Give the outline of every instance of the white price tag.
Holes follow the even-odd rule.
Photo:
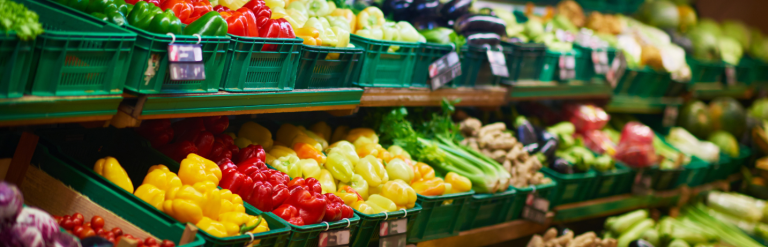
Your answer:
[[[737,76],[735,67],[732,65],[726,65],[725,69],[726,83],[727,86],[732,86],[736,85],[737,81]]]
[[[506,64],[506,60],[504,54],[500,51],[492,51],[489,47],[487,50],[487,55],[491,68],[493,75],[501,77],[509,77],[508,69]]]
[[[528,220],[536,222],[540,224],[546,223],[546,215],[549,209],[550,202],[547,199],[539,197],[535,191],[527,195],[526,204],[523,208],[521,217]]]
[[[564,56],[560,56],[558,65],[559,69],[559,75],[560,80],[571,80],[575,78],[576,76],[575,66],[576,64],[575,57],[572,55],[562,55]]]
[[[440,58],[434,62],[428,67],[429,71],[429,75],[431,79],[431,87],[433,91],[445,84],[449,82],[455,78],[461,75],[461,64],[458,55],[454,50],[446,55]]]
[[[592,56],[591,56],[594,67],[594,69],[595,73],[599,75],[603,75],[607,73],[610,69],[610,65],[608,63],[608,56],[606,51],[602,50],[597,50],[592,52]]]
[[[205,80],[205,70],[202,55],[201,45],[197,44],[176,44],[172,43],[168,45],[169,76],[171,80],[175,81],[190,80]]]
[[[341,229],[339,230],[325,231],[320,233],[318,240],[318,246],[321,247],[346,246],[348,246],[350,242],[350,229]]]
[[[379,236],[387,236],[399,234],[404,233],[406,233],[407,229],[407,219],[405,218],[404,218],[392,221],[385,221],[381,222],[380,227]]]

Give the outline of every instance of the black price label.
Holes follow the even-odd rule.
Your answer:
[[[606,51],[604,50],[597,50],[592,52],[592,56],[591,56],[594,67],[594,69],[595,73],[599,75],[603,75],[607,73],[610,69],[610,65],[608,63],[608,56]]]
[[[440,58],[434,62],[429,66],[429,74],[431,81],[432,90],[435,90],[445,84],[449,82],[455,78],[461,75],[461,64],[458,55],[454,50],[446,55]]]
[[[180,80],[205,80],[205,71],[203,63],[169,63],[169,67],[170,79],[175,81]]]
[[[380,225],[379,237],[380,236],[382,237],[387,236],[394,235],[404,233],[406,233],[407,229],[407,221],[406,217],[401,219],[390,221],[383,221]]]
[[[615,57],[611,65],[611,69],[606,73],[606,80],[611,84],[612,88],[616,87],[618,82],[625,72],[627,65],[624,57],[623,52],[617,52]]]
[[[559,75],[561,80],[571,80],[575,78],[576,76],[575,66],[576,64],[575,57],[572,55],[562,55],[564,56],[560,56],[558,64],[559,70]]]
[[[509,77],[508,69],[506,63],[505,55],[500,51],[494,51],[489,48],[487,50],[487,55],[493,75],[501,77]]]
[[[341,229],[339,230],[325,231],[320,233],[318,241],[318,246],[321,247],[346,246],[349,246],[350,240],[350,229]]]
[[[639,169],[634,180],[632,189],[632,193],[636,195],[650,195],[652,192],[651,184],[652,186],[652,179],[651,174],[644,169]]]
[[[737,76],[735,67],[732,65],[726,65],[725,69],[726,83],[728,86],[732,86],[736,85],[737,81]]]
[[[169,74],[170,79],[174,81],[199,80],[205,80],[205,72],[202,54],[201,45],[197,44],[175,44],[172,42],[168,47]]]
[[[379,241],[379,246],[382,247],[402,247],[406,246],[406,242],[407,236],[406,234],[396,234],[398,235],[393,235],[385,237],[381,237]]]
[[[526,205],[524,205],[522,212],[522,218],[541,224],[546,223],[546,215],[549,209],[550,202],[547,199],[539,197],[535,191],[527,195],[526,201]]]
[[[169,62],[202,62],[202,56],[201,45],[197,44],[170,44],[168,47],[168,58]]]

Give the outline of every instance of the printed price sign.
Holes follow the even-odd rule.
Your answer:
[[[733,65],[726,65],[725,69],[726,85],[731,86],[732,86],[736,85],[737,81],[737,76],[736,71]]]
[[[380,237],[379,246],[388,247],[402,247],[406,245],[407,229],[407,219],[405,218],[389,221],[385,221],[380,224],[379,235]]]
[[[382,247],[402,247],[406,246],[406,242],[407,236],[406,234],[397,234],[399,235],[394,235],[380,238],[379,242],[379,246]]]
[[[524,205],[522,212],[522,218],[542,224],[546,223],[546,215],[548,211],[550,202],[547,199],[539,197],[537,192],[534,191],[526,197],[526,205]]]
[[[678,108],[674,106],[667,106],[664,111],[664,115],[663,120],[662,122],[664,127],[669,127],[674,125],[678,116]]]
[[[346,246],[349,246],[350,240],[350,229],[341,229],[339,230],[325,231],[320,233],[318,241],[318,246],[321,247]]]
[[[575,66],[576,62],[575,61],[575,57],[572,55],[562,55],[564,56],[560,56],[558,65],[559,69],[559,75],[561,80],[571,80],[575,78],[576,76]]]
[[[505,55],[500,51],[494,51],[489,48],[487,50],[487,55],[493,75],[501,77],[509,77],[508,70],[506,63]]]
[[[636,195],[650,195],[652,191],[651,186],[652,180],[651,173],[646,171],[646,169],[640,169],[635,177],[632,189],[632,193]]]
[[[197,44],[177,44],[171,43],[168,47],[169,71],[170,79],[174,81],[185,80],[205,80],[205,71],[202,56],[201,45]]]
[[[610,69],[610,65],[608,63],[608,56],[606,51],[604,50],[597,50],[592,52],[592,56],[591,56],[594,67],[594,69],[595,73],[599,75],[603,75],[607,73]]]
[[[435,90],[445,84],[449,82],[455,78],[461,75],[461,64],[458,55],[454,50],[446,55],[440,58],[434,62],[429,66],[429,74],[431,81],[432,90]]]

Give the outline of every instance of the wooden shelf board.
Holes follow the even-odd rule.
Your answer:
[[[462,106],[500,106],[506,104],[507,89],[503,87],[491,86],[487,87],[481,87],[469,88],[465,87],[455,88],[443,88],[433,91],[428,89],[418,88],[366,88],[360,101],[360,106],[367,107],[402,106],[439,106],[444,97],[449,100],[462,99],[457,105]]]
[[[20,98],[0,99],[0,126],[11,126],[44,124],[108,120],[117,112],[117,108],[123,98],[122,95],[98,95],[96,96],[53,96],[49,97],[35,96],[25,96]]]
[[[607,83],[595,83],[579,81],[573,81],[566,83],[551,82],[531,81],[520,81],[513,84],[510,90],[510,100],[516,101],[527,100],[567,99],[605,99],[612,97],[612,89]]]
[[[452,247],[485,246],[508,241],[531,235],[537,233],[545,231],[549,226],[553,218],[554,214],[551,212],[547,214],[547,222],[544,224],[539,224],[531,221],[523,220],[517,220],[500,224],[460,232],[458,236],[451,237],[432,240],[418,243],[417,247]]]
[[[678,97],[647,98],[633,96],[613,95],[610,102],[607,106],[606,111],[614,113],[643,113],[645,114],[662,113],[667,106],[672,106],[677,107],[683,104],[683,99]]]

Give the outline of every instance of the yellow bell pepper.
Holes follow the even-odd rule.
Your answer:
[[[401,147],[397,145],[391,145],[387,150],[393,157],[402,156],[408,159],[412,159],[410,154]]]
[[[291,19],[296,22],[290,24],[295,28],[300,28],[305,26],[305,24],[309,17],[307,11],[307,7],[303,2],[299,1],[294,1],[289,4],[285,9],[286,13]],[[274,11],[273,14],[274,17]]]
[[[452,192],[452,184],[448,183],[444,183],[445,190],[443,194],[444,195],[450,194],[455,192]],[[444,201],[444,203],[448,202],[452,202],[452,200],[446,200],[448,201]]]
[[[349,184],[345,183],[339,183],[339,188],[349,187],[356,191],[362,198],[364,200],[368,198],[369,194],[368,192],[369,188],[368,184],[364,178],[358,174],[354,174],[356,175],[353,175],[351,180]]]
[[[134,189],[133,185],[125,170],[118,162],[114,157],[109,156],[104,158],[97,160],[93,168],[96,173],[102,176],[113,183],[127,191],[132,193]]]
[[[404,161],[398,158],[396,158],[389,161],[386,165],[386,170],[389,178],[393,180],[397,179],[410,182],[413,180],[414,176],[413,168]]]
[[[451,184],[451,193],[457,193],[470,191],[472,186],[471,181],[467,178],[458,174],[453,172],[449,172],[446,176],[445,178],[445,182],[449,184]]]
[[[202,217],[195,225],[201,230],[205,231],[207,233],[216,237],[223,238],[229,236],[227,232],[226,226],[221,222],[212,219],[207,217]]]
[[[265,162],[268,164],[273,164],[273,161],[277,159],[277,158],[269,153],[266,153],[265,156]]]
[[[325,168],[331,173],[334,178],[342,182],[350,182],[353,175],[354,175],[353,164],[345,156],[338,153],[330,153],[325,164]]]
[[[382,30],[382,27],[376,27],[370,28],[372,27],[365,27],[367,28],[359,29],[353,33],[357,35],[366,38],[378,40],[383,40],[384,36],[384,34]]]
[[[220,190],[221,200],[221,206],[220,213],[231,212],[246,212],[244,207],[242,198],[238,195],[233,193],[227,189]]]
[[[319,164],[316,160],[312,159],[301,159],[296,165],[300,167],[302,175],[301,177],[306,178],[314,177],[315,178],[319,178],[322,174],[322,170]]]
[[[217,164],[194,153],[191,153],[181,162],[178,175],[183,185],[193,185],[202,182],[209,181],[213,183],[215,187],[219,182],[222,176],[221,171]]]
[[[365,137],[369,139],[372,143],[377,143],[379,142],[379,138],[373,129],[369,128],[356,128],[349,131],[346,137],[346,140],[353,143],[359,138],[361,137]]]
[[[349,186],[340,186],[339,191],[333,193],[338,196],[343,200],[345,204],[362,213],[367,214],[374,214],[372,207],[367,204],[363,198],[359,194],[359,192]]]
[[[308,135],[303,132],[299,133],[301,134],[296,135],[290,144],[291,147],[295,147],[296,143],[304,143],[308,144],[316,150],[320,151],[323,150],[322,144],[318,142],[314,139]],[[295,148],[294,151],[296,151]]]
[[[240,212],[227,212],[229,213],[224,213],[219,216],[219,221],[225,226],[227,235],[230,236],[235,236],[243,234],[247,232],[256,233],[264,231],[264,227],[259,228],[265,220],[260,216],[255,216]],[[268,232],[268,227],[266,227],[266,228]]]
[[[284,145],[288,145],[293,146],[293,139],[298,135],[303,134],[303,132],[298,128],[294,125],[287,123],[281,125],[276,134],[276,141],[277,141]]]
[[[213,183],[209,181],[197,183],[193,185],[184,185],[177,190],[172,191],[166,195],[167,199],[163,205],[163,212],[184,223],[190,222],[191,223],[199,222],[204,216],[213,219],[218,218],[222,205],[220,192]]]
[[[347,135],[349,131],[349,127],[344,125],[339,125],[341,126],[337,126],[335,130],[333,131],[330,142],[333,143],[343,140],[345,140]]]
[[[366,181],[369,186],[375,187],[387,182],[389,180],[389,176],[383,165],[376,158],[371,155],[367,155],[359,161],[355,168],[355,173],[361,176]]]
[[[416,193],[412,187],[402,180],[397,179],[393,181],[389,181],[383,185],[380,192],[382,196],[390,199],[397,205],[398,209],[406,209],[414,207],[417,199]]]
[[[374,214],[385,212],[393,212],[399,210],[397,206],[394,201],[389,198],[383,196],[378,194],[372,194],[369,198],[365,203],[372,208]]]
[[[257,123],[250,121],[243,124],[240,128],[238,132],[238,136],[245,138],[262,146],[266,150],[270,150],[273,145],[272,135],[270,131],[264,127]]]
[[[265,4],[271,9],[278,8],[284,8],[286,3],[282,0],[264,0]]]
[[[296,37],[303,39],[303,44],[308,45],[313,45],[318,46],[322,45],[322,41],[319,37],[319,32],[313,27],[304,27],[302,28],[294,29]]]
[[[326,151],[327,154],[334,153],[339,153],[343,155],[348,158],[353,165],[355,165],[359,162],[360,158],[357,153],[353,144],[345,140],[343,140],[332,144]]]
[[[142,184],[135,191],[134,195],[145,201],[161,211],[163,203],[166,199],[166,193],[174,189],[177,189],[182,186],[181,181],[176,174],[172,172],[164,165],[155,165],[150,168],[148,173],[145,177]]]
[[[353,143],[354,146],[357,153],[359,157],[364,157],[368,155],[372,155],[375,157],[379,156],[378,155],[378,151],[377,147],[378,144],[374,143],[370,138],[363,136],[359,136]]]
[[[440,178],[435,177],[430,179],[423,179],[419,181],[412,183],[412,187],[414,191],[418,194],[426,196],[436,196],[444,194],[446,189],[445,182]]]
[[[377,158],[383,160],[383,161],[388,162],[394,158],[390,153],[379,144],[377,144],[375,148],[377,151]]]
[[[335,33],[337,40],[337,42],[335,47],[339,48],[343,48],[347,47],[350,43],[350,32],[344,29],[343,27],[334,26],[330,29]]]
[[[305,134],[313,139],[317,142],[321,144],[322,148],[319,150],[323,150],[327,148],[328,148],[328,142],[324,139],[315,133],[309,130],[307,130],[302,126],[300,126],[300,128],[304,133]]]
[[[384,14],[379,8],[371,6],[364,9],[358,13],[357,18],[357,25],[356,29],[358,30],[366,28],[379,28],[385,23]]]
[[[285,146],[280,145],[276,145],[267,153],[277,158],[278,158],[286,156],[296,156],[298,159],[296,152],[292,149]]]
[[[331,127],[325,122],[323,120],[312,125],[310,128],[311,131],[317,134],[317,135],[325,140],[329,140],[331,137]]]
[[[302,176],[302,172],[301,167],[297,165],[300,160],[296,155],[287,155],[274,160],[270,165],[275,168],[275,169],[285,173],[293,178],[300,177]]]
[[[343,17],[349,23],[350,27],[350,31],[357,31],[356,27],[357,23],[355,14],[353,13],[351,9],[343,9],[337,8],[329,15],[334,16]]]
[[[315,177],[319,182],[321,186],[323,194],[328,193],[332,193],[336,191],[336,182],[332,175],[331,174],[327,169],[320,169],[320,171],[319,175]]]

